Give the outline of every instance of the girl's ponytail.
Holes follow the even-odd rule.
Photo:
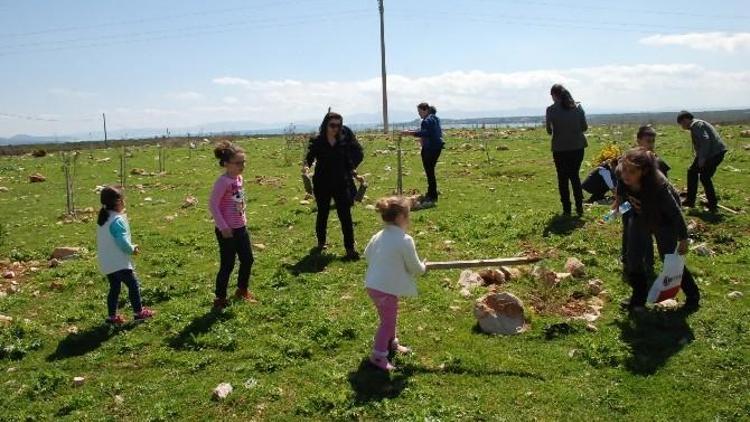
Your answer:
[[[103,226],[109,218],[109,211],[115,209],[118,201],[122,199],[123,196],[120,190],[114,187],[107,186],[101,191],[100,200],[102,206],[98,214],[97,223],[99,226]]]

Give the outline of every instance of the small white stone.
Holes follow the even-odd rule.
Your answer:
[[[729,298],[732,299],[738,299],[742,297],[743,297],[743,293],[739,291],[733,291],[727,294],[728,299]]]
[[[73,382],[74,386],[78,387],[83,385],[85,381],[85,378],[83,377],[78,376],[73,378]]]
[[[228,395],[232,393],[233,389],[232,385],[228,383],[220,383],[213,391],[213,398],[216,400],[222,400],[229,396]]]

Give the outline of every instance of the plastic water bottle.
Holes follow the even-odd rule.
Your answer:
[[[625,201],[619,206],[618,210],[620,215],[623,215],[630,211],[632,208],[632,206],[629,201]]]
[[[627,201],[619,206],[617,210],[611,210],[602,218],[605,222],[609,223],[615,220],[618,216],[623,215],[628,212],[632,209],[632,205]]]

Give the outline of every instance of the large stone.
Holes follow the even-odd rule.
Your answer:
[[[9,188],[2,186],[0,186],[0,192],[8,192],[9,190]]]
[[[488,285],[496,284],[497,285],[502,284],[506,282],[506,278],[504,273],[497,269],[488,269],[490,268],[479,271],[479,276],[483,279],[485,284]]]
[[[196,206],[198,204],[198,200],[195,196],[190,195],[185,198],[185,199],[182,205],[182,208],[187,208]]]
[[[0,314],[0,326],[10,326],[13,321],[13,319],[12,317]]]
[[[470,296],[471,290],[475,288],[484,284],[484,281],[480,275],[476,272],[469,270],[462,271],[458,282],[461,287],[460,293],[465,297]]]
[[[232,393],[233,389],[232,385],[228,383],[220,383],[213,391],[213,396],[214,400],[223,400],[227,397]]]
[[[81,253],[83,253],[83,248],[77,247],[58,247],[52,252],[51,259],[71,259],[80,256]]]
[[[39,173],[36,173],[29,176],[29,180],[31,183],[35,183],[42,182],[46,181],[46,177]]]
[[[565,268],[567,272],[571,273],[572,276],[577,278],[585,276],[585,265],[577,258],[573,257],[569,257],[565,264]]]
[[[588,281],[587,286],[590,294],[595,296],[600,294],[603,290],[603,282],[599,279],[593,279]]]
[[[521,278],[521,271],[518,269],[513,267],[505,266],[501,266],[500,269],[503,273],[506,281],[512,281],[517,280]]]
[[[750,138],[750,130],[744,130],[740,132],[740,136],[744,138]]]
[[[482,331],[489,334],[495,334],[514,335],[525,331],[525,324],[523,303],[515,296],[507,292],[493,292],[482,297],[475,302],[474,311],[474,315],[477,320]]]

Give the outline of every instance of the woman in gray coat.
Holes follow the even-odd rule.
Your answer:
[[[546,129],[548,134],[552,135],[551,146],[558,179],[558,187],[564,215],[571,215],[571,204],[568,183],[572,186],[573,194],[576,207],[576,211],[579,216],[583,214],[583,194],[579,174],[584,155],[584,150],[587,146],[587,141],[584,133],[588,128],[584,111],[580,104],[575,102],[569,91],[560,84],[554,84],[550,92],[554,103],[546,109]]]

